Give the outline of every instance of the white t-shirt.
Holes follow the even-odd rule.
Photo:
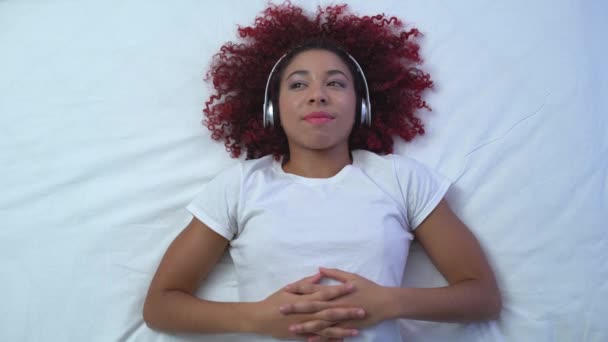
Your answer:
[[[307,178],[284,172],[280,162],[269,156],[254,160],[242,161],[217,175],[214,179],[204,185],[200,193],[187,207],[192,214],[216,232],[230,241],[230,253],[235,266],[240,302],[261,301],[287,284],[316,273],[319,267],[335,268],[358,274],[380,285],[394,287],[400,286],[414,229],[426,218],[444,196],[450,184],[448,180],[412,159],[395,155],[382,156],[365,150],[352,151],[353,162],[331,178]],[[389,321],[363,330],[359,336],[346,340],[353,341],[400,341],[399,329],[396,321]],[[247,341],[275,341],[266,337],[246,337]]]

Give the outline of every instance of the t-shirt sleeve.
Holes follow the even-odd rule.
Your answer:
[[[415,230],[427,217],[436,207],[445,195],[451,183],[446,177],[415,160],[406,157],[394,156],[395,169],[406,209],[408,222],[411,230]]]
[[[217,233],[229,240],[233,239],[237,233],[238,225],[237,213],[239,201],[242,176],[242,168],[240,163],[221,172],[208,182],[203,185],[201,189],[192,201],[186,207],[191,214]]]

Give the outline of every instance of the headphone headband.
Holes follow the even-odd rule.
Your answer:
[[[287,53],[279,58],[272,68],[266,83],[263,108],[263,127],[273,127],[275,122],[274,116],[275,112],[272,101],[269,98],[268,94],[271,80],[277,68],[287,55]],[[367,126],[371,126],[371,105],[367,81],[362,69],[358,62],[349,54],[345,51],[342,50],[354,64],[362,79],[365,91],[365,96],[362,100],[360,116],[360,123]]]
[[[361,123],[368,126],[371,126],[371,105],[368,86],[366,78],[361,67],[354,57],[346,52],[347,55],[355,65],[362,78],[365,91],[365,95],[364,101],[365,107],[362,103],[361,119]]]
[[[274,112],[272,103],[269,99],[268,95],[268,91],[272,77],[276,69],[280,63],[288,54],[283,54],[274,65],[268,77],[265,89],[263,109],[263,127],[274,126]]]

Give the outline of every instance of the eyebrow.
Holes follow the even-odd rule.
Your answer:
[[[333,75],[340,74],[350,80],[350,77],[342,71],[337,69],[331,69],[326,72],[326,74],[330,76]],[[310,74],[310,72],[306,70],[296,70],[288,75],[286,79],[287,79],[294,75],[299,75],[306,76]]]

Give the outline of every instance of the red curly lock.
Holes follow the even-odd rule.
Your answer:
[[[371,127],[356,126],[350,136],[350,148],[367,150],[381,154],[392,153],[394,134],[409,141],[419,134],[424,134],[423,124],[415,114],[416,110],[430,107],[422,99],[423,92],[433,86],[429,75],[417,67],[423,62],[419,55],[419,46],[415,40],[421,33],[416,29],[403,30],[403,23],[396,17],[387,17],[383,14],[359,17],[349,13],[346,5],[330,6],[323,10],[320,6],[313,18],[304,14],[302,9],[287,2],[281,5],[271,5],[256,19],[253,26],[237,28],[241,43],[227,42],[214,57],[206,79],[212,81],[215,91],[205,103],[204,113],[207,118],[203,121],[212,133],[212,139],[224,140],[227,151],[235,158],[241,155],[242,149],[246,148],[246,159],[253,159],[271,154],[276,158],[289,153],[286,135],[281,128],[265,129],[262,122],[262,111],[266,81],[274,64],[281,56],[301,42],[317,37],[330,39],[338,43],[359,62],[367,78],[373,112]]]

